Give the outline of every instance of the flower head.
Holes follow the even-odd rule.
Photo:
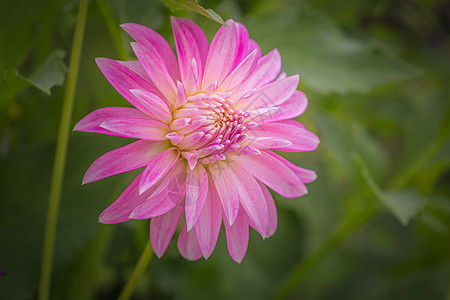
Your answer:
[[[280,73],[281,57],[276,49],[263,56],[256,42],[250,38],[246,29],[242,24],[230,20],[218,30],[210,45],[201,29],[189,19],[172,18],[177,57],[165,39],[153,30],[137,24],[125,24],[121,27],[137,41],[131,44],[137,57],[136,61],[117,61],[105,58],[97,58],[97,64],[105,76],[121,95],[135,107],[110,107],[98,109],[84,118],[76,125],[75,130],[134,138],[139,140],[105,154],[91,165],[84,176],[83,184],[138,168],[145,167],[115,202],[103,211],[99,217],[101,223],[116,223],[136,219],[150,219],[150,238],[155,254],[160,257],[165,251],[184,214],[184,223],[178,238],[178,249],[184,257],[193,260],[203,257],[208,258],[214,250],[222,223],[225,228],[229,253],[234,260],[240,262],[246,253],[250,226],[264,238],[273,235],[277,226],[277,215],[274,201],[267,187],[287,198],[298,197],[308,192],[304,184],[316,179],[315,172],[294,165],[271,150],[295,152],[316,150],[319,139],[301,124],[290,119],[301,115],[307,107],[307,100],[304,94],[297,90],[299,75],[289,76]]]

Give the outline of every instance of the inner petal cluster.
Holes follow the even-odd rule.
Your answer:
[[[242,111],[232,106],[233,102],[230,98],[231,93],[219,92],[211,93],[200,93],[187,97],[187,101],[174,112],[172,121],[170,125],[171,132],[168,136],[174,146],[178,147],[183,156],[189,160],[192,156],[196,156],[199,162],[205,165],[218,161],[227,159],[226,157],[241,147],[240,142],[247,138],[245,132],[256,123],[247,120],[250,114]]]

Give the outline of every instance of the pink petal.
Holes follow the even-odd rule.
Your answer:
[[[147,219],[162,215],[168,212],[180,203],[180,201],[184,199],[186,192],[186,164],[181,158],[178,161],[160,183],[157,183],[158,187],[149,197],[132,211],[129,217],[135,219]]]
[[[246,28],[243,24],[237,22],[235,23],[236,27],[236,37],[237,43],[236,50],[237,54],[235,59],[233,63],[233,68],[234,68],[242,62],[244,58],[248,56],[251,52],[248,52],[249,46],[249,36],[248,32]]]
[[[154,158],[147,166],[142,173],[142,178],[139,187],[140,194],[146,190],[152,186],[166,175],[177,161],[180,154],[179,150],[175,148],[171,148]]]
[[[186,88],[187,93],[190,94],[197,90],[197,82],[201,82],[203,74],[203,69],[205,65],[209,47],[208,42],[202,30],[193,22],[187,19],[171,17],[171,20],[175,43],[177,50],[181,76],[182,81]],[[191,68],[197,68],[197,78],[195,78],[195,71]],[[195,61],[195,66],[192,65],[193,58]]]
[[[307,193],[307,189],[301,180],[296,176],[297,175],[280,161],[269,155],[263,150],[260,155],[256,155],[252,156],[246,155],[245,156],[237,155],[233,157],[234,161],[239,164],[251,174],[275,191],[284,197],[289,198],[293,198],[298,197]]]
[[[136,98],[137,102],[133,103],[134,106],[155,120],[159,120],[165,123],[167,123],[172,120],[172,117],[170,109],[164,100],[152,93],[144,90],[134,89],[130,91]]]
[[[264,196],[268,210],[268,224],[266,237],[272,236],[275,232],[277,227],[277,212],[275,203],[273,198],[270,192],[265,185],[260,182],[258,182],[261,189],[264,195]]]
[[[306,169],[299,167],[287,160],[281,156],[271,151],[267,151],[266,153],[271,156],[275,158],[283,163],[301,179],[303,183],[309,183],[317,179],[317,176],[315,171]]]
[[[262,87],[258,90],[251,96],[247,98],[241,100],[236,103],[239,109],[245,110],[272,106],[276,106],[284,102],[292,96],[296,89],[299,83],[299,79],[298,75],[294,75],[281,80],[275,81]]]
[[[172,131],[178,131],[182,129],[191,124],[192,124],[193,120],[192,118],[179,118],[172,121],[170,127]]]
[[[199,146],[204,144],[205,141],[210,141],[208,140],[212,137],[210,136],[206,136],[204,132],[195,132],[184,137],[184,138],[179,144],[179,148],[182,149],[194,149]]]
[[[287,140],[278,138],[260,137],[248,137],[243,142],[242,140],[241,145],[246,145],[254,147],[254,148],[259,150],[268,149],[281,148],[286,147],[292,145],[292,142],[291,142]]]
[[[142,68],[142,64],[137,60],[132,60],[134,61],[116,61],[119,63],[127,67],[149,82],[153,84],[150,78],[143,67]]]
[[[187,96],[186,91],[184,86],[181,82],[177,81],[177,95],[175,103],[175,108],[178,108],[186,104],[187,100]]]
[[[247,250],[249,237],[248,217],[243,209],[240,209],[237,217],[235,222],[230,226],[226,220],[224,220],[224,224],[226,233],[227,243],[227,247],[230,255],[236,262],[240,263],[244,257]]]
[[[274,49],[259,60],[255,69],[251,75],[239,86],[233,91],[233,94],[241,94],[251,89],[261,87],[273,81],[279,73],[281,69],[281,57],[277,49]]]
[[[267,117],[263,122],[271,122],[290,119],[297,117],[304,113],[308,105],[308,102],[306,96],[303,92],[296,90],[292,96],[287,100],[279,106],[279,110],[274,114]]]
[[[193,170],[197,164],[198,157],[198,153],[197,150],[193,150],[187,152],[185,151],[181,152],[182,156],[186,159],[191,170]]]
[[[92,112],[86,116],[75,125],[74,131],[89,132],[99,133],[103,134],[112,135],[120,135],[120,134],[113,132],[99,126],[105,121],[109,119],[124,118],[148,118],[148,116],[138,110],[133,108],[121,107],[107,107],[98,109]]]
[[[217,191],[211,178],[209,178],[208,191],[208,195],[204,205],[203,209],[199,218],[195,226],[197,237],[201,251],[204,257],[207,258],[211,255],[216,245],[220,230],[222,221],[222,208]]]
[[[199,110],[198,108],[188,108],[184,107],[179,109],[174,113],[174,119],[179,118],[189,117],[193,117],[194,115],[198,114]]]
[[[239,193],[240,201],[241,206],[244,208],[248,216],[256,227],[256,229],[263,237],[267,236],[267,230],[268,226],[269,214],[264,195],[258,183],[251,174],[250,174],[239,165],[230,163],[230,165],[234,174],[235,178],[236,187]]]
[[[149,76],[161,93],[165,96],[167,100],[173,103],[176,98],[176,87],[173,79],[170,74],[169,70],[164,61],[159,55],[157,49],[152,47],[151,46],[147,47],[142,44],[136,43],[132,43],[132,48],[138,59],[143,66]]]
[[[153,250],[157,257],[161,258],[167,248],[178,225],[183,214],[184,210],[182,206],[177,206],[165,214],[157,217],[152,218],[150,225],[150,238]]]
[[[169,144],[165,141],[162,142],[148,141],[141,140],[109,152],[101,156],[93,162],[86,172],[83,179],[83,184],[89,183],[111,176],[139,168],[145,166],[154,158],[168,148]]]
[[[211,175],[219,196],[219,198],[222,204],[226,219],[230,225],[234,223],[237,217],[239,210],[239,195],[237,190],[235,187],[235,182],[231,173],[229,165],[227,163],[220,161],[209,165],[208,171],[209,171]]]
[[[281,72],[277,78],[274,80],[278,81],[286,78],[287,76],[286,72]]]
[[[142,44],[148,48],[156,49],[161,59],[165,64],[171,76],[175,80],[179,80],[180,77],[177,59],[173,52],[171,47],[165,39],[165,38],[160,35],[156,32],[151,29],[141,25],[130,23],[120,25],[130,36],[138,42]]]
[[[247,56],[228,76],[222,83],[219,88],[220,90],[227,91],[232,89],[243,82],[253,71],[255,69],[257,62],[257,51],[255,50]]]
[[[276,115],[278,112],[279,108],[280,107],[277,106],[273,107],[264,107],[252,110],[251,110],[246,111],[250,113],[250,114],[246,121],[253,121],[259,123],[263,123],[265,119],[270,118],[270,117]]]
[[[229,26],[228,27],[222,26],[213,38],[208,54],[206,63],[202,86],[206,87],[215,81],[222,82],[231,71],[233,67],[233,63],[237,55],[237,35],[236,22],[230,20],[225,23]]]
[[[262,153],[257,149],[252,146],[242,146],[242,147],[238,149],[237,154],[242,155],[258,155]]]
[[[171,141],[174,146],[178,145],[183,139],[184,137],[184,135],[179,135],[179,134],[175,132],[168,133],[165,137]]]
[[[194,230],[188,231],[187,230],[186,224],[184,224],[179,236],[177,243],[178,248],[181,255],[185,258],[192,261],[197,260],[202,257],[202,253],[200,249],[196,234]]]
[[[247,133],[249,136],[260,137],[275,137],[287,140],[293,143],[291,145],[280,148],[276,148],[273,150],[288,151],[288,152],[311,151],[316,150],[320,141],[317,136],[313,133],[305,129],[303,125],[293,120],[285,120],[276,122],[264,124],[260,126],[254,128]]]
[[[262,56],[260,47],[259,46],[254,40],[250,39],[249,38],[248,44],[248,48],[247,53],[250,53],[254,51],[255,49],[257,52],[257,57],[258,61],[260,60]]]
[[[207,195],[208,191],[208,176],[206,171],[202,164],[198,164],[194,169],[190,175],[188,179],[187,184],[185,206],[185,211],[187,230],[190,231],[194,226],[199,218],[206,200]]]
[[[104,75],[107,79],[120,94],[128,101],[133,105],[137,101],[134,95],[129,91],[132,89],[141,89],[149,91],[159,96],[162,95],[149,78],[148,75],[144,75],[139,71],[135,71],[127,66],[126,63],[121,62],[105,58],[97,58],[96,62],[98,66]]]
[[[165,135],[169,133],[169,127],[164,123],[160,121],[151,119],[137,118],[116,118],[112,119],[107,119],[100,124],[100,127],[124,137],[135,138],[149,140],[164,140],[166,139]]]
[[[146,199],[151,195],[158,186],[158,184],[149,189],[143,194],[139,194],[139,190],[138,188],[141,177],[140,173],[133,181],[119,197],[119,198],[108,207],[100,214],[99,218],[99,222],[106,224],[112,224],[132,220],[129,216],[130,213]]]

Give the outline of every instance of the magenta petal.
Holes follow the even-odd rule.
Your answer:
[[[185,198],[186,190],[186,164],[181,158],[178,161],[164,178],[158,183],[157,182],[158,187],[154,192],[130,213],[129,217],[133,219],[147,219],[162,215],[166,213],[176,206]]]
[[[281,121],[269,123],[253,128],[248,134],[249,136],[260,137],[275,137],[287,140],[291,142],[291,145],[279,148],[274,148],[274,150],[287,151],[292,152],[307,151],[311,151],[316,150],[320,141],[317,136],[313,133],[305,129],[304,126],[297,122],[292,120],[285,120]]]
[[[244,59],[246,57],[253,51],[249,52],[248,53],[249,45],[249,36],[248,32],[246,28],[243,24],[237,22],[235,23],[236,27],[236,38],[237,42],[236,49],[237,54],[233,63],[233,68],[234,68],[241,63]]]
[[[181,153],[183,157],[187,160],[188,166],[189,166],[191,170],[193,170],[197,164],[198,158],[198,154],[197,150],[193,150],[186,152],[184,151]]]
[[[300,91],[296,90],[292,96],[286,101],[279,105],[279,110],[275,113],[269,116],[262,122],[271,122],[283,120],[290,119],[297,117],[304,113],[308,105],[307,99],[304,93]]]
[[[244,93],[249,90],[261,87],[273,81],[279,73],[281,69],[281,58],[279,53],[277,49],[274,49],[259,60],[255,69],[251,75],[239,86],[233,91],[236,94],[240,94]]]
[[[127,67],[149,82],[153,84],[150,78],[143,67],[142,68],[142,64],[137,60],[132,60],[134,61],[115,61]]]
[[[292,96],[296,89],[299,83],[299,79],[298,75],[293,75],[286,78],[282,80],[272,82],[262,87],[258,90],[251,96],[247,98],[240,100],[237,104],[240,108],[245,110],[272,106],[276,106],[284,102]]]
[[[182,206],[175,206],[174,208],[165,214],[154,218],[152,218],[150,225],[150,238],[153,250],[157,257],[161,258],[167,248],[178,225],[183,214],[184,210]]]
[[[208,191],[208,176],[206,171],[202,164],[198,164],[191,173],[188,179],[187,183],[186,194],[185,207],[185,211],[187,230],[190,231],[194,226],[199,218],[206,200],[207,195]]]
[[[142,44],[148,48],[156,49],[160,57],[165,64],[171,76],[175,80],[179,80],[180,77],[177,59],[173,52],[171,47],[167,41],[161,35],[149,28],[138,24],[128,23],[126,24],[122,24],[121,27],[131,36],[138,42]]]
[[[234,158],[236,162],[240,164],[242,168],[246,169],[251,174],[275,191],[284,197],[289,198],[293,198],[298,197],[307,193],[307,190],[303,182],[297,177],[295,173],[286,166],[280,161],[273,157],[267,154],[267,150],[263,150],[260,155],[248,156],[250,155],[242,156],[236,155]]]
[[[166,140],[165,134],[166,136],[169,132],[169,127],[164,123],[160,121],[151,119],[137,118],[114,118],[112,119],[107,119],[100,124],[100,128],[101,127],[112,132],[114,132],[121,136],[125,137],[142,139],[149,140]]]
[[[196,234],[194,230],[188,231],[187,230],[186,224],[184,224],[179,236],[177,243],[178,248],[181,255],[185,258],[192,261],[197,260],[203,256],[198,243]]]
[[[187,97],[186,90],[182,82],[177,81],[177,95],[175,103],[175,108],[178,108],[184,105],[187,101]]]
[[[83,179],[83,184],[89,183],[111,176],[139,168],[145,166],[154,158],[168,148],[168,143],[164,141],[163,142],[147,141],[141,140],[109,152],[101,156],[93,162],[86,172]]]
[[[206,87],[215,81],[222,82],[231,71],[233,67],[233,63],[237,55],[237,41],[236,22],[230,20],[225,23],[229,26],[228,27],[222,26],[215,35],[211,43],[207,58],[202,86]]]
[[[267,149],[282,148],[292,145],[292,142],[289,141],[284,139],[268,137],[248,137],[248,138],[244,140],[241,144],[251,146],[259,150]]]
[[[275,158],[283,163],[301,179],[303,183],[309,183],[317,179],[317,176],[315,171],[306,169],[299,167],[292,163],[287,160],[281,156],[271,151],[267,151],[266,153]]]
[[[147,166],[142,173],[142,178],[139,187],[140,193],[142,193],[146,190],[152,186],[166,175],[177,161],[180,154],[179,150],[175,148],[171,148],[154,158]]]
[[[202,30],[193,22],[187,19],[171,17],[171,20],[178,57],[182,82],[186,86],[186,91],[190,94],[196,90],[197,86],[197,82],[201,82],[203,75],[203,69],[205,65],[209,47],[208,42]],[[195,66],[192,65],[193,58],[195,62]],[[192,68],[196,68],[193,72]]]
[[[168,133],[165,137],[171,141],[173,145],[177,145],[183,140],[184,136],[185,135],[179,135],[179,134],[175,132]]]
[[[144,90],[134,89],[130,91],[136,98],[137,101],[132,104],[138,109],[154,119],[162,121],[166,123],[172,120],[172,117],[170,109],[165,101],[156,95],[150,92]]]
[[[263,237],[267,236],[268,223],[269,219],[269,214],[264,195],[258,183],[251,174],[236,164],[231,164],[232,169],[237,180],[235,180],[239,194],[241,206],[244,208],[248,216],[252,221],[256,228],[255,228]]]
[[[113,132],[99,126],[106,120],[118,118],[148,118],[148,116],[138,110],[133,108],[121,107],[107,107],[98,109],[92,112],[86,116],[75,125],[74,131],[89,132],[99,133],[103,134],[112,135],[120,135],[120,134]]]
[[[264,196],[268,210],[268,222],[267,233],[266,237],[272,236],[275,232],[277,227],[277,212],[275,203],[273,198],[270,192],[265,185],[260,182],[258,182],[261,189],[264,195]]]
[[[244,257],[247,250],[249,238],[249,231],[248,218],[244,210],[241,208],[235,222],[230,226],[226,220],[224,220],[224,224],[226,233],[227,243],[227,247],[230,255],[236,262],[240,263]]]
[[[255,50],[247,56],[227,77],[220,85],[219,88],[221,90],[227,91],[232,89],[243,82],[253,71],[255,69],[257,62],[257,51]]]
[[[254,51],[255,49],[257,52],[257,57],[258,61],[260,60],[262,56],[260,47],[259,46],[254,40],[250,39],[249,38],[248,44],[248,48],[247,53],[250,53]]]
[[[217,191],[211,178],[209,178],[208,191],[208,196],[200,216],[195,226],[197,237],[201,251],[204,257],[207,258],[211,255],[216,245],[220,230],[222,222],[222,208]]]
[[[165,63],[159,55],[157,49],[150,47],[146,47],[142,44],[136,43],[132,43],[132,47],[139,61],[143,66],[147,73],[151,79],[155,84],[159,90],[166,98],[168,100],[173,103],[176,98],[176,88],[175,83],[169,72],[168,68]]]
[[[100,214],[99,219],[100,222],[106,224],[110,224],[128,221],[132,219],[128,215],[146,199],[151,195],[158,186],[158,184],[149,189],[143,194],[139,194],[139,190],[138,188],[141,175],[139,174],[133,181],[119,197],[119,198],[108,207]]]
[[[97,58],[96,62],[98,66],[101,70],[104,75],[117,91],[126,99],[132,104],[136,101],[135,96],[129,91],[132,89],[141,89],[149,91],[159,96],[161,95],[159,91],[152,82],[147,75],[141,75],[139,71],[135,71],[128,67],[126,63],[117,61],[111,59],[103,58]]]
[[[232,173],[228,164],[221,161],[211,164],[208,169],[211,175],[219,196],[219,198],[222,204],[224,213],[229,225],[233,224],[237,217],[239,210],[239,195],[237,190],[235,187],[236,184]]]

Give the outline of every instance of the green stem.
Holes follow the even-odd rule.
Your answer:
[[[141,276],[145,270],[149,263],[153,254],[150,240],[146,245],[142,254],[136,266],[130,279],[120,294],[117,300],[129,300]]]
[[[54,247],[59,206],[61,194],[64,173],[70,129],[75,90],[82,47],[84,31],[89,0],[81,0],[77,20],[73,42],[69,70],[63,104],[59,130],[58,135],[50,192],[46,223],[43,251],[38,299],[43,300],[49,299]]]
[[[121,60],[128,60],[129,58],[124,46],[120,31],[119,30],[119,26],[117,21],[109,5],[106,0],[97,0],[97,4],[109,31],[111,37],[115,45],[116,50]]]

